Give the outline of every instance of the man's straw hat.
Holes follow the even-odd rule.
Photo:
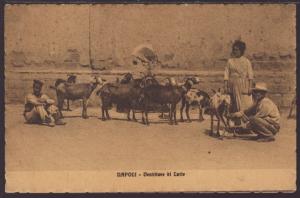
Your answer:
[[[251,89],[254,91],[263,91],[267,92],[268,91],[266,83],[262,82],[258,82],[256,83],[254,88]]]

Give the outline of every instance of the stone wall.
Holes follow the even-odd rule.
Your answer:
[[[5,78],[6,99],[5,102],[14,104],[19,103],[23,103],[26,93],[32,92],[32,85],[33,79],[42,79],[45,83],[43,91],[53,98],[56,98],[55,91],[49,88],[50,85],[54,85],[56,78],[66,78],[66,73],[46,72],[38,73],[40,72],[7,72]],[[270,98],[280,107],[288,107],[295,93],[295,72],[280,72],[272,71],[267,73],[255,73],[255,81],[263,81],[267,83],[270,90],[269,93]],[[168,76],[174,76],[177,80],[182,82],[185,76],[198,76],[200,79],[200,83],[197,88],[199,88],[211,94],[212,94],[211,88],[217,90],[218,88],[223,87],[223,72],[197,72],[193,71],[189,72],[185,71],[180,72],[176,71],[173,72],[168,71],[164,72],[156,72],[158,80],[162,80]],[[120,72],[99,72],[95,73],[85,72],[80,72],[76,73],[79,82],[89,82],[92,75],[99,75],[109,81],[115,81],[117,77],[121,78],[127,71],[122,71]],[[99,98],[93,94],[90,100],[90,105],[99,105]],[[80,104],[78,101],[74,104]],[[134,76],[138,76],[137,72]]]
[[[295,53],[296,44],[295,21],[295,5],[258,5],[217,5],[213,4],[187,5],[112,5],[104,4],[100,5],[6,5],[5,10],[5,71],[6,103],[18,103],[23,102],[25,94],[31,90],[33,77],[47,81],[45,91],[54,97],[54,90],[48,90],[47,86],[54,83],[56,78],[66,78],[66,73],[77,73],[83,81],[87,81],[91,73],[99,73],[110,79],[114,80],[116,76],[129,71],[137,72],[143,68],[132,65],[131,52],[137,46],[144,43],[152,45],[164,65],[155,69],[157,74],[161,73],[161,78],[168,74],[177,75],[181,78],[189,74],[197,75],[202,79],[201,88],[208,90],[222,86],[222,72],[230,54],[232,42],[236,39],[241,39],[246,42],[247,48],[245,56],[252,62],[256,80],[267,82],[271,90],[271,97],[281,106],[287,106],[294,93],[296,75],[295,70],[296,66]],[[88,64],[91,58],[93,67]]]

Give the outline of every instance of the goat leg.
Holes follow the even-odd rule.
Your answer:
[[[127,120],[130,121],[131,121],[130,114],[130,110],[131,112],[130,108],[127,112]]]
[[[69,102],[71,101],[68,99],[67,100],[67,111],[71,111]]]
[[[213,121],[214,115],[215,114],[211,113],[211,130],[209,134],[211,137],[213,134],[214,120]]]
[[[168,115],[170,119],[171,116],[171,105],[167,105],[169,109]],[[166,117],[166,119],[167,119],[167,118]]]
[[[136,110],[132,109],[133,119],[133,121],[137,122],[137,120],[135,116],[135,111]]]
[[[83,102],[82,116],[82,118],[87,119],[88,118],[87,113],[87,99],[85,98],[84,97]]]
[[[216,115],[218,121],[217,122],[217,137],[221,137],[220,132],[220,122],[221,120],[224,125],[226,129],[227,127],[227,125],[222,115],[219,115],[221,114],[217,111],[215,115]]]
[[[163,110],[159,116],[159,118],[163,119],[164,117],[164,113]]]
[[[111,118],[109,114],[108,109],[105,109],[106,117],[109,121]]]
[[[218,119],[217,124],[217,137],[221,140],[223,140],[223,138],[220,134],[220,119]]]
[[[171,125],[173,125],[173,120],[172,122],[173,116],[173,105],[170,106],[170,110],[169,123]]]
[[[186,100],[182,99],[182,103],[180,109],[180,121],[183,122],[184,122],[183,115],[183,110],[185,106],[185,101]]]
[[[217,124],[217,137],[220,137],[220,119],[218,117]]]
[[[220,117],[220,118],[226,129],[227,127],[228,129],[228,124],[227,123],[229,122],[225,122],[224,118],[221,114]]]
[[[102,105],[102,120],[105,121],[106,119],[104,111],[105,113],[105,109]]]
[[[142,113],[142,124],[145,124],[146,126],[145,114],[145,110],[143,110]]]
[[[186,114],[188,122],[192,122],[191,121],[189,113],[190,105],[187,101],[186,106]]]
[[[63,106],[64,99],[62,98],[58,95],[57,94],[58,104],[58,110],[61,118],[63,118],[62,110]]]
[[[176,109],[176,104],[174,104],[174,109],[173,113],[174,117],[174,121],[175,125],[178,125],[176,118],[176,112],[177,114]]]
[[[204,121],[203,115],[203,111],[201,105],[199,104],[198,108],[199,106],[199,119],[200,123],[202,121]]]
[[[148,118],[148,109],[147,107],[145,113],[146,121],[146,125],[150,125]]]

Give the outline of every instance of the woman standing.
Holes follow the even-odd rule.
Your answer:
[[[243,42],[238,40],[233,43],[232,48],[232,56],[229,60],[225,68],[224,78],[225,88],[225,92],[231,95],[232,103],[232,107],[231,111],[236,112],[241,111],[246,109],[252,105],[252,100],[251,91],[253,80],[253,72],[251,62],[247,58],[243,56],[246,49],[246,44]],[[239,119],[235,123],[237,126],[241,123]]]

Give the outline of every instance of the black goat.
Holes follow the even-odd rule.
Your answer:
[[[143,90],[140,101],[141,99],[143,106],[142,117],[143,123],[149,125],[148,115],[150,103],[151,104],[170,105],[170,113],[169,124],[173,124],[173,120],[175,125],[176,123],[177,125],[176,114],[176,107],[177,103],[181,100],[190,88],[192,87],[193,83],[191,80],[187,80],[184,84],[183,86],[174,86],[155,84],[148,84],[146,80],[146,78],[142,83]],[[145,113],[145,118],[144,116]]]
[[[141,109],[138,101],[141,93],[142,89],[140,86],[142,79],[133,79],[133,78],[132,74],[126,74],[124,78],[119,82],[121,83],[108,83],[103,86],[97,93],[101,98],[102,102],[102,120],[110,119],[110,114],[109,116],[108,109],[112,108],[112,104],[117,104],[117,111],[122,112],[127,112],[127,116],[128,120],[132,120],[130,118],[130,112],[132,109],[133,115],[133,120],[136,121],[135,114],[135,110],[137,109]],[[159,83],[156,81],[152,83]]]
[[[83,103],[82,118],[86,119],[87,117],[88,119],[87,112],[87,103],[90,96],[97,86],[98,85],[102,85],[105,80],[100,78],[101,77],[95,77],[93,82],[91,83],[79,83],[75,84],[61,83],[55,87],[51,86],[50,87],[56,90],[58,104],[58,108],[61,115],[62,116],[63,116],[61,111],[63,106],[63,103],[65,99],[74,100],[82,99]]]

